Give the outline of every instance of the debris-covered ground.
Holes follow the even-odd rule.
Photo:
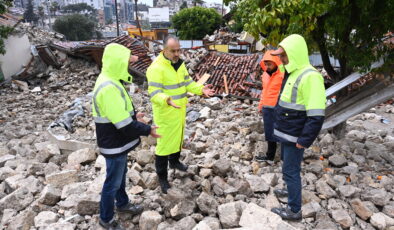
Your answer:
[[[183,156],[183,161],[190,166],[187,173],[170,170],[169,180],[173,187],[166,196],[160,192],[154,166],[154,139],[145,137],[139,148],[129,154],[127,191],[132,202],[144,205],[145,211],[140,215],[132,217],[125,215],[118,216],[127,229],[196,230],[238,229],[242,230],[287,229],[394,229],[394,106],[389,103],[375,108],[348,120],[344,139],[340,139],[332,134],[322,132],[315,144],[306,151],[302,168],[303,192],[303,220],[299,222],[285,222],[269,211],[273,207],[286,205],[287,199],[274,197],[273,190],[284,186],[279,153],[274,164],[258,163],[253,160],[255,155],[265,153],[266,145],[256,102],[245,100],[191,97],[189,104]],[[0,217],[2,229],[98,229],[98,206],[101,188],[105,174],[105,159],[99,155],[95,146],[94,124],[91,118],[91,106],[89,96],[99,72],[95,64],[79,59],[68,58],[59,70],[50,68],[39,76],[26,82],[16,81],[0,86]],[[151,106],[145,89],[131,90],[136,108],[147,115],[146,120],[151,123]],[[71,123],[67,122],[67,116],[79,114]]]

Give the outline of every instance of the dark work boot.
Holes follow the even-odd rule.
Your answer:
[[[128,204],[122,207],[117,208],[117,211],[120,212],[125,213],[129,213],[133,215],[141,214],[143,211],[144,210],[143,206],[139,205],[133,205],[130,203],[128,203]]]
[[[275,189],[274,192],[275,195],[279,197],[287,197],[288,195],[288,190],[286,189]]]
[[[172,154],[169,157],[170,168],[175,169],[177,169],[181,171],[186,172],[188,168],[188,166],[184,164],[179,161],[180,156],[180,152]]]
[[[297,212],[293,212],[290,208],[291,207],[287,207],[285,208],[272,208],[271,211],[279,215],[284,220],[297,221],[302,219],[302,212],[301,210]]]
[[[156,155],[155,168],[156,166],[156,172],[158,176],[159,182],[161,189],[164,194],[167,194],[168,189],[171,188],[171,187],[168,181],[168,156],[160,156]]]
[[[266,155],[268,159],[273,160],[274,160],[276,152],[277,147],[277,143],[275,142],[268,141],[268,147]]]

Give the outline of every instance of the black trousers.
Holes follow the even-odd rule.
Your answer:
[[[167,178],[168,174],[168,163],[171,165],[173,165],[179,162],[180,154],[180,152],[176,152],[178,153],[174,153],[167,156],[160,156],[156,155],[155,165],[156,169],[156,172],[160,179],[161,178]]]

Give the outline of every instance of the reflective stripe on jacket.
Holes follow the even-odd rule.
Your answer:
[[[175,153],[180,151],[183,143],[184,130],[186,113],[186,106],[188,102],[187,95],[187,91],[198,95],[202,94],[203,85],[195,83],[190,77],[184,63],[176,70],[171,64],[171,61],[164,57],[162,52],[154,61],[147,70],[148,90],[152,104],[154,123],[158,126],[157,133],[163,136],[157,140],[156,154],[161,156]],[[172,98],[173,102],[182,108],[177,109],[167,104],[168,97]]]
[[[309,62],[307,46],[304,38],[299,35],[291,35],[282,41],[279,45],[286,51],[289,61],[284,67],[290,74],[286,82],[282,92],[277,106],[275,110],[277,120],[275,124],[274,135],[282,141],[297,143],[305,147],[309,147],[316,138],[321,129],[324,120],[325,110],[325,103],[326,101],[324,83],[322,75],[315,69],[311,66]]]

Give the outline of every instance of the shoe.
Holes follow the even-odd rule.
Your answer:
[[[269,158],[266,156],[256,156],[255,159],[256,160],[260,162],[273,161],[274,161],[274,158]]]
[[[99,220],[99,225],[105,229],[108,230],[125,230],[125,228],[118,223],[115,219],[110,220],[112,221],[106,222],[102,221],[100,217]]]
[[[144,209],[143,206],[139,205],[133,205],[130,203],[129,203],[124,206],[119,208],[117,206],[117,212],[125,213],[129,213],[135,215],[140,214],[142,213]]]
[[[169,157],[169,167],[172,169],[177,169],[181,171],[186,172],[188,168],[188,166],[184,164],[179,161],[180,155],[180,153],[174,153],[176,154],[171,154]]]
[[[292,211],[289,207],[285,207],[287,208],[272,208],[271,210],[272,212],[277,214],[278,215],[284,220],[297,221],[302,219],[302,213],[301,209],[300,211],[296,213]]]
[[[181,171],[186,172],[188,168],[188,166],[182,163],[178,160],[177,162],[171,163],[170,161],[170,168],[173,169],[177,169]]]
[[[164,194],[167,194],[168,189],[172,188],[171,187],[168,181],[167,176],[165,178],[160,176],[159,177],[159,182],[161,189]]]
[[[286,189],[275,189],[274,192],[275,195],[279,197],[287,197],[288,195],[288,190]]]

